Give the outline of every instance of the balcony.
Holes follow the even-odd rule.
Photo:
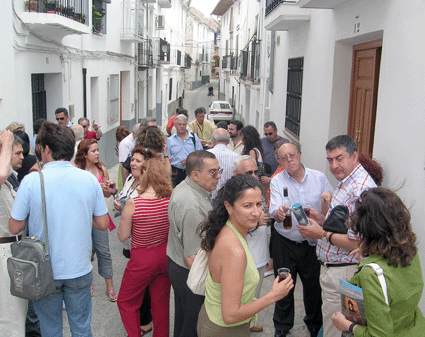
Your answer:
[[[298,5],[303,8],[312,8],[329,9],[333,9],[342,4],[348,1],[349,0],[299,0]]]
[[[139,70],[150,68],[153,66],[153,55],[152,40],[150,39],[146,39],[144,40],[138,44],[138,66]]]
[[[122,41],[134,42],[138,43],[144,41],[144,8],[137,5],[137,2],[122,2],[122,15],[121,32],[120,37]]]
[[[170,62],[170,45],[165,39],[159,38],[154,38],[153,41],[153,49],[152,47],[153,53],[152,52],[153,61],[153,65],[156,66],[160,64],[169,64]]]
[[[295,2],[291,2],[279,0],[269,0],[265,3],[273,7],[266,7],[266,17],[264,22],[266,30],[277,31],[288,31],[296,29],[303,24],[309,22],[310,18],[310,9],[300,8]]]
[[[230,69],[231,65],[231,57],[233,56],[229,55],[225,55],[227,56],[223,56],[222,65],[222,69]]]
[[[89,34],[91,30],[89,26],[89,0],[30,0],[25,2],[25,11],[20,14],[22,21],[32,30],[36,32],[50,37],[61,42],[64,36],[75,34],[80,35],[85,34]]]
[[[298,1],[296,0],[266,0],[266,4],[265,5],[266,7],[265,12],[265,16],[266,16],[282,3],[294,4]]]
[[[163,8],[170,8],[172,7],[171,0],[157,0],[158,5]]]

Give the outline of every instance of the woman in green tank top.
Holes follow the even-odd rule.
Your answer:
[[[293,282],[290,277],[279,283],[279,277],[276,278],[270,292],[259,299],[255,299],[254,295],[259,276],[247,244],[246,238],[250,231],[256,229],[262,210],[262,191],[258,180],[249,175],[232,176],[220,190],[216,199],[216,206],[210,213],[205,223],[201,225],[200,231],[203,238],[201,246],[209,255],[208,272],[205,282],[206,287],[204,304],[200,312],[197,327],[199,337],[219,336],[228,337],[250,336],[249,324],[252,317],[265,308],[287,295],[293,287]]]

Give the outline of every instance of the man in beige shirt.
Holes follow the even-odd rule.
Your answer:
[[[243,123],[238,120],[233,120],[229,122],[228,131],[231,139],[230,140],[229,144],[227,145],[229,149],[241,155],[245,146],[242,143],[242,137],[241,130],[243,127]]]

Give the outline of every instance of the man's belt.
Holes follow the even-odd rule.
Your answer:
[[[0,238],[0,244],[9,243],[19,241],[22,239],[22,235],[18,235],[20,236],[3,237]]]
[[[321,265],[329,268],[332,267],[344,267],[348,266],[357,265],[357,263],[331,263],[325,262],[321,260],[319,260],[319,261]]]

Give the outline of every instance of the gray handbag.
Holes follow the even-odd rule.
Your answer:
[[[20,241],[10,244],[12,256],[7,259],[7,266],[10,279],[10,291],[12,295],[29,300],[37,301],[50,295],[56,293],[49,253],[48,242],[48,238],[45,197],[43,173],[39,172],[40,178],[42,200],[44,233],[45,243],[44,245],[38,237],[33,236],[24,238]]]

